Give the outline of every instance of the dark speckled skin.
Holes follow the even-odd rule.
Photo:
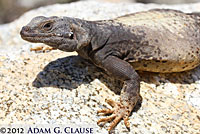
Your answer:
[[[191,69],[199,65],[200,56],[199,52],[200,46],[200,17],[193,15],[188,15],[179,11],[173,10],[161,10],[157,9],[155,10],[151,10],[148,12],[142,12],[134,14],[123,16],[116,19],[115,18],[115,22],[119,22],[131,27],[135,32],[135,27],[138,27],[138,31],[142,31],[145,33],[144,36],[140,42],[140,46],[136,49],[131,47],[130,53],[125,58],[126,61],[131,62],[135,69],[138,70],[148,71],[155,72],[163,72],[161,73],[170,72],[179,72]],[[138,32],[135,33],[138,34]]]
[[[132,110],[139,99],[141,99],[139,94],[140,88],[140,81],[136,70],[166,73],[173,72],[179,72],[192,69],[199,65],[200,61],[200,56],[199,52],[200,46],[200,13],[189,13],[189,14],[174,10],[164,9],[155,9],[147,11],[131,14],[119,17],[111,20],[93,21],[87,21],[74,18],[64,17],[50,17],[48,18],[40,16],[33,19],[27,26],[23,27],[20,33],[23,39],[31,42],[40,43],[44,43],[55,48],[68,52],[77,51],[80,56],[93,62],[97,66],[104,69],[112,76],[124,82],[120,97],[120,102],[115,102],[109,99],[107,101],[114,109],[104,109],[97,111],[100,113],[111,114],[111,116],[99,120],[98,123],[109,121],[112,121],[108,129],[109,131],[113,129],[122,118],[127,128],[129,128],[128,118]]]

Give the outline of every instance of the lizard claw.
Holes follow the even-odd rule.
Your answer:
[[[130,129],[130,123],[128,121],[130,112],[126,107],[121,104],[114,101],[110,99],[107,99],[106,102],[114,108],[110,109],[102,109],[97,111],[97,113],[103,113],[103,115],[109,114],[113,114],[105,118],[103,118],[98,120],[97,124],[100,124],[102,122],[107,122],[112,121],[108,129],[108,131],[111,131],[120,121],[122,118],[124,121],[124,123],[127,128]]]

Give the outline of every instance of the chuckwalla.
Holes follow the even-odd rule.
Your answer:
[[[63,17],[47,17],[39,16],[32,19],[30,23],[23,27],[20,33],[22,38],[30,42],[39,43],[44,43],[54,48],[67,52],[76,51],[80,56],[93,62],[97,66],[107,71],[110,75],[123,82],[123,86],[120,97],[120,102],[116,102],[110,99],[106,100],[114,109],[104,109],[97,111],[100,113],[111,114],[110,116],[99,120],[98,123],[112,121],[108,129],[109,131],[113,129],[121,119],[123,119],[126,127],[129,128],[130,126],[128,119],[130,114],[138,100],[140,99],[140,78],[136,70],[166,73],[187,71],[194,68],[200,64],[200,13],[184,13],[180,11],[168,9],[154,9],[152,10],[139,12],[123,16],[110,20],[90,21],[82,20],[77,18]]]

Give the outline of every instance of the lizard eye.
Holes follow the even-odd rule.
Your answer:
[[[47,22],[49,23],[45,23],[43,26],[43,29],[47,31],[50,30],[51,30],[52,26],[52,23],[51,22]]]

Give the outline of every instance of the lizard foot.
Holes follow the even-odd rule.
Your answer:
[[[109,114],[113,114],[105,118],[103,118],[99,120],[98,120],[97,124],[100,124],[102,122],[107,122],[112,121],[108,129],[108,131],[111,131],[120,121],[122,118],[124,121],[124,123],[128,130],[130,129],[130,123],[128,121],[129,116],[131,111],[130,111],[128,107],[126,107],[121,104],[110,99],[106,99],[106,102],[114,108],[110,109],[102,109],[97,111],[97,113],[103,113],[103,115]]]
[[[44,52],[49,51],[57,49],[52,47],[48,47],[44,46],[46,47],[42,46],[36,46],[38,47],[30,48],[30,51],[35,51],[36,52],[40,51]]]

